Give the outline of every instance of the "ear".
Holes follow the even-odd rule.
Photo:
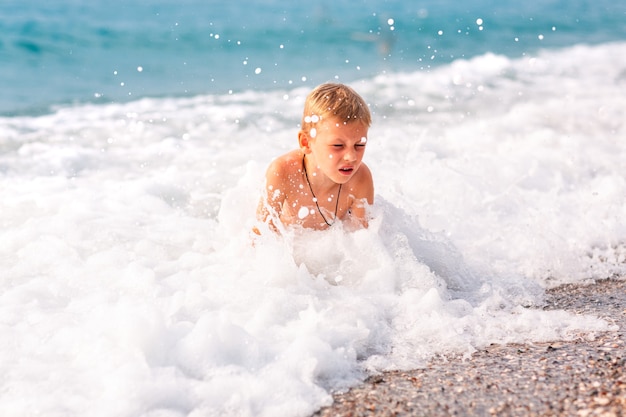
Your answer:
[[[309,136],[304,130],[300,130],[298,134],[298,140],[300,148],[305,154],[311,153],[310,144],[311,140]]]

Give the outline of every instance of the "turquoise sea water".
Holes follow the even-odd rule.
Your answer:
[[[0,114],[39,113],[54,105],[73,103],[125,101],[148,96],[185,96],[208,93],[222,94],[249,89],[287,88],[299,84],[311,86],[330,79],[349,81],[397,71],[427,71],[438,65],[491,52],[515,58],[545,48],[554,48],[583,43],[594,44],[626,39],[626,4],[610,0],[559,0],[531,2],[474,0],[461,3],[449,0],[401,1],[384,0],[297,2],[262,0],[227,2],[208,0],[103,1],[55,0],[43,3],[37,0],[4,0],[0,6],[0,86]]]

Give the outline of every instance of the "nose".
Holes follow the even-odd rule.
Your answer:
[[[357,160],[357,156],[355,151],[353,150],[349,150],[345,152],[344,157],[344,161],[349,162],[353,162]]]

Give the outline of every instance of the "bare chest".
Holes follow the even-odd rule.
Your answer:
[[[329,227],[336,221],[342,220],[349,211],[350,203],[350,199],[344,190],[337,189],[336,191],[331,193],[313,196],[310,191],[303,187],[299,187],[295,190],[286,196],[281,212],[281,220],[283,224],[290,225],[297,224],[307,228],[322,229]]]

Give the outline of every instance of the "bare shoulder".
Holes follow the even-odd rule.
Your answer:
[[[370,204],[373,203],[374,193],[373,177],[369,168],[365,163],[362,163],[357,172],[353,178],[351,182],[350,190],[352,195],[358,200],[362,199],[366,199]]]
[[[298,150],[293,150],[274,159],[268,167],[267,172],[268,180],[270,180],[272,176],[283,178],[289,177],[295,173],[300,169],[302,162],[302,153]]]
[[[368,166],[364,163],[361,163],[361,164],[356,174],[358,181],[368,182],[372,183],[373,181],[372,175],[370,170]]]
[[[266,172],[266,188],[271,201],[282,201],[285,197],[291,193],[297,178],[301,175],[302,153],[298,150],[294,150],[276,158],[270,163]]]

